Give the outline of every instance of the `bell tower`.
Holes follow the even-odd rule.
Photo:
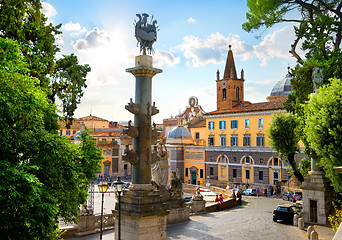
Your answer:
[[[244,70],[241,71],[241,78],[237,77],[233,53],[231,49],[231,45],[229,45],[229,48],[226,63],[224,74],[222,79],[220,79],[220,74],[217,70],[217,77],[216,81],[217,85],[217,110],[224,109],[228,109],[232,108],[236,105],[240,104],[244,102]]]

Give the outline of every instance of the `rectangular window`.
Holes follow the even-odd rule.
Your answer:
[[[220,138],[220,145],[222,146],[226,146],[226,136],[225,135],[221,135]]]
[[[210,175],[213,175],[214,174],[214,170],[213,167],[210,167]]]
[[[200,178],[202,178],[203,180],[204,176],[204,169],[200,169]]]
[[[63,130],[61,128],[60,130],[60,136],[64,135],[63,134]]]
[[[208,145],[210,146],[214,146],[214,136],[213,135],[209,135],[208,141]]]
[[[188,174],[189,170],[188,168],[185,168],[185,176],[188,177],[189,176],[189,172]]]
[[[71,134],[70,130],[66,130],[66,135],[69,135],[67,136],[71,135]]]
[[[209,121],[208,124],[208,129],[210,130],[214,130],[214,121]]]
[[[237,169],[233,169],[233,178],[237,178]]]
[[[237,129],[237,120],[231,120],[231,129]]]
[[[279,172],[278,171],[274,171],[273,174],[273,176],[274,180],[278,180],[279,176]]]
[[[250,134],[245,134],[243,138],[243,146],[250,146]]]
[[[257,137],[256,142],[257,140],[257,146],[264,146],[264,134],[258,134]]]
[[[244,129],[245,127],[245,129],[249,129],[250,128],[250,124],[249,119],[245,119]]]
[[[226,128],[225,124],[226,126],[226,121],[222,120],[220,121],[219,122],[219,129],[221,130],[225,130]]]
[[[199,139],[200,135],[201,134],[197,132],[195,135],[195,138],[198,139]]]
[[[73,130],[73,135],[77,134],[76,133],[76,130]]]
[[[263,171],[259,171],[259,180],[263,180]]]
[[[258,129],[263,129],[264,125],[263,127],[263,118],[258,118]]]
[[[278,166],[278,158],[274,158],[274,166]]]
[[[238,139],[237,135],[231,135],[231,146],[238,146]]]
[[[245,178],[246,180],[250,180],[250,169],[246,168],[245,171]]]

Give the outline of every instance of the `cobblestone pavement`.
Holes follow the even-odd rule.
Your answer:
[[[290,203],[279,199],[259,197],[244,197],[243,200],[246,201],[243,205],[229,209],[223,211],[194,216],[192,216],[190,221],[183,223],[168,225],[167,234],[169,240],[175,239],[180,240],[184,239],[189,240],[195,239],[200,240],[208,239],[213,240],[225,239],[242,240],[264,240],[268,239],[285,240],[302,240],[306,239],[305,232],[291,225],[278,222],[278,223],[273,222],[272,217],[273,209],[279,204]]]
[[[306,239],[305,232],[291,225],[278,222],[274,223],[272,219],[272,211],[278,204],[291,203],[280,199],[258,197],[243,197],[245,204],[233,208],[218,212],[214,212],[200,215],[192,216],[191,220],[181,223],[168,225],[167,230],[167,240],[202,240],[206,239],[215,240],[223,239],[244,240],[274,240],[302,240]],[[106,194],[105,204],[108,201],[107,211],[112,209],[114,194]],[[92,240],[99,239],[99,233],[81,238],[68,238],[68,240],[74,240],[78,239],[87,240]],[[103,240],[114,239],[114,230],[103,232]]]

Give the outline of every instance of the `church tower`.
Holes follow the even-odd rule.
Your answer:
[[[244,70],[241,71],[241,78],[238,78],[237,75],[234,60],[233,53],[231,49],[231,44],[229,47],[223,79],[220,79],[220,74],[217,70],[217,77],[216,81],[217,85],[217,110],[224,109],[230,109],[239,104],[244,103]]]

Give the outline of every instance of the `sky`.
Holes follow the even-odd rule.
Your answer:
[[[295,67],[296,61],[289,53],[290,47],[295,39],[293,25],[288,23],[276,25],[270,29],[263,29],[248,33],[242,29],[242,25],[246,20],[247,0],[186,0],[163,1],[159,0],[146,1],[132,0],[48,0],[43,2],[43,12],[54,25],[61,24],[62,34],[55,38],[61,50],[59,56],[73,53],[78,56],[80,64],[89,64],[92,70],[87,77],[87,87],[84,91],[84,95],[75,113],[76,118],[92,115],[112,121],[124,121],[133,120],[134,116],[123,107],[135,96],[135,77],[124,70],[135,66],[135,56],[140,54],[134,34],[134,21],[138,20],[136,14],[145,13],[157,20],[159,29],[157,39],[154,45],[153,66],[162,69],[163,73],[155,75],[152,80],[152,99],[160,112],[152,118],[154,122],[161,123],[165,119],[183,112],[188,105],[189,97],[195,96],[204,111],[209,112],[216,110],[216,71],[220,70],[222,79],[228,50],[228,44],[232,46],[238,78],[243,68],[245,76],[245,101],[256,102],[265,102],[275,84],[286,76],[289,67]]]

